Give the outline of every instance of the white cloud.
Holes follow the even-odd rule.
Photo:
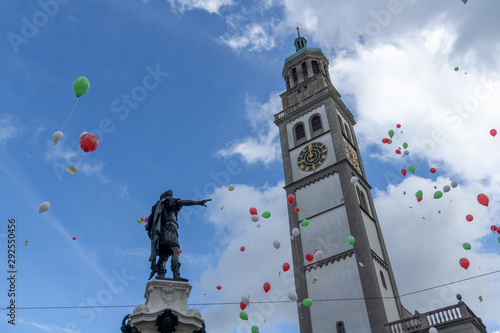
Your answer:
[[[231,0],[167,0],[171,5],[173,10],[176,10],[180,12],[184,12],[186,10],[200,9],[205,10],[212,14],[212,13],[219,14],[220,8],[224,6],[231,6],[234,2]]]
[[[229,46],[234,51],[239,51],[245,49],[249,51],[267,51],[273,49],[276,45],[275,36],[273,36],[269,30],[273,29],[262,24],[253,23],[244,27],[238,28],[239,32],[231,34],[227,33],[223,36],[220,37],[220,42]]]
[[[283,262],[292,262],[288,223],[286,194],[283,189],[284,183],[280,182],[276,185],[259,188],[237,184],[235,190],[230,192],[226,187],[217,189],[212,196],[213,201],[208,205],[207,220],[217,229],[217,238],[220,242],[216,255],[217,260],[215,264],[212,256],[203,267],[213,266],[201,274],[200,281],[195,282],[197,291],[191,294],[190,303],[228,302],[237,304],[213,306],[201,310],[203,317],[210,329],[217,332],[249,332],[252,325],[257,325],[261,331],[275,332],[277,327],[284,322],[297,325],[297,306],[295,302],[283,303],[252,304],[245,310],[249,317],[249,321],[242,321],[239,317],[240,308],[239,304],[243,295],[250,294],[252,301],[288,301],[288,292],[295,290],[292,269],[287,272],[282,271]],[[271,217],[267,219],[261,217],[257,223],[251,221],[249,210],[251,206],[257,208],[260,216],[266,210],[271,212]],[[263,289],[264,282],[271,283],[271,290],[266,294]],[[280,240],[281,246],[278,250],[272,246],[275,239]],[[245,251],[240,251],[240,246],[245,246]],[[219,285],[223,288],[219,291],[215,288]],[[224,209],[220,210],[221,205]]]
[[[280,158],[279,130],[273,121],[273,116],[281,110],[281,100],[277,93],[272,93],[268,102],[261,104],[252,97],[246,97],[246,115],[250,122],[252,128],[253,136],[238,140],[229,143],[227,148],[221,149],[216,153],[224,157],[230,157],[238,154],[243,160],[250,164],[261,163],[268,165],[274,162]]]
[[[0,144],[3,144],[16,136],[18,131],[14,125],[11,116],[4,116],[0,117]]]

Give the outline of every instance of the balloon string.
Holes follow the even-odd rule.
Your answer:
[[[79,99],[80,98],[77,98],[69,115],[62,127],[60,131],[62,131],[69,120],[74,110]]]
[[[83,161],[86,155],[87,155],[85,152],[82,158],[79,163],[75,166],[75,168],[79,166]]]
[[[53,140],[51,139],[48,140],[40,145],[34,149],[29,152],[32,153],[37,150],[44,145],[50,142],[51,141]]]

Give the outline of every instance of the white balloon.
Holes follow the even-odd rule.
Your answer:
[[[55,139],[61,139],[63,136],[63,132],[59,131],[57,131],[51,136]]]
[[[39,209],[38,213],[40,213],[48,211],[50,207],[50,203],[48,202],[42,202],[39,207]]]
[[[246,305],[248,306],[250,302],[250,297],[247,295],[243,296],[242,297],[242,302]]]
[[[404,150],[404,155],[409,155],[409,151],[408,150]]]
[[[432,327],[429,329],[429,333],[438,333],[438,330],[436,328]]]
[[[87,132],[82,132],[80,136],[80,138],[84,135],[89,133]]]
[[[261,226],[261,224],[257,224],[257,227],[260,228]]]
[[[279,249],[281,245],[280,241],[278,240],[274,240],[273,242],[273,246],[277,249]]]
[[[235,185],[234,184],[230,184],[228,187],[228,188],[229,191],[233,191],[235,189]]]
[[[257,215],[253,215],[252,214],[251,219],[253,222],[258,222],[259,220],[259,216]]]
[[[293,228],[292,230],[292,234],[293,236],[297,236],[301,233],[300,232],[298,228]]]
[[[358,178],[355,176],[354,176],[350,179],[351,183],[353,183],[354,184],[358,182]]]
[[[320,260],[323,259],[324,255],[324,253],[320,250],[318,251],[316,251],[315,256],[316,260]]]
[[[388,144],[392,144],[392,139],[389,139]]]
[[[290,240],[293,241],[294,240],[294,236],[290,236]]]
[[[298,299],[298,298],[297,294],[293,291],[292,291],[288,293],[288,298],[292,301],[294,301]]]
[[[459,184],[455,181],[452,181],[450,185],[451,185],[452,188],[456,188],[458,185]]]
[[[449,192],[451,189],[449,185],[445,185],[443,188],[443,192]]]

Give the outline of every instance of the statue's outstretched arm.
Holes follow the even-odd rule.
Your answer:
[[[211,199],[205,199],[200,201],[188,200],[181,200],[177,203],[181,206],[188,206],[199,205],[207,207],[206,206],[206,202],[213,200]]]

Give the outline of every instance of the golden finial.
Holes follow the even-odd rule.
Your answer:
[[[298,33],[299,38],[300,36],[299,28],[300,30],[300,28],[297,24],[296,29]]]

